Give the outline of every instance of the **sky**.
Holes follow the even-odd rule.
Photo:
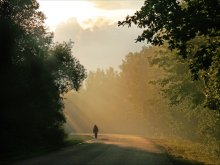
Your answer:
[[[140,35],[142,31],[134,26],[130,28],[126,27],[118,27],[116,22],[123,20],[127,15],[131,15],[143,5],[144,1],[142,0],[65,0],[38,0],[40,6],[40,10],[46,15],[46,19],[45,23],[49,30],[54,32],[54,39],[56,42],[60,42],[72,40],[74,43],[73,50],[73,54],[88,71],[96,70],[97,68],[106,69],[110,67],[117,69],[126,55],[130,52],[136,52],[141,50],[146,43],[134,43],[139,33]]]

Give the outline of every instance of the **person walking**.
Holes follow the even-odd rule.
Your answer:
[[[98,135],[98,131],[99,131],[97,126],[95,125],[94,124],[93,130],[94,136],[95,134],[95,138],[96,140]]]

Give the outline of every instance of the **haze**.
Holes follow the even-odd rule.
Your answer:
[[[120,165],[152,164],[156,165],[203,164],[220,164],[220,69],[219,28],[220,0],[72,0],[0,0],[0,71],[1,75],[0,88],[1,98],[0,121],[0,154],[0,164],[89,164]]]
[[[140,51],[144,44],[145,43],[135,43],[135,40],[138,34],[140,34],[141,30],[133,27],[130,29],[119,27],[117,25],[117,21],[121,20],[129,14],[135,13],[134,12],[143,5],[143,1],[139,1],[135,2],[130,0],[116,1],[95,1],[91,0],[77,1],[53,1],[39,0],[40,5],[40,9],[44,12],[47,18],[46,23],[50,30],[54,31],[55,41],[61,42],[71,40],[74,42],[73,53],[80,61],[84,65],[87,70],[95,70],[99,68],[105,69],[111,66],[117,69],[122,60],[128,52],[133,52]]]
[[[50,1],[40,0],[40,9],[44,12],[47,17],[46,24],[50,30],[54,32],[55,41],[60,42],[71,40],[74,42],[73,55],[79,59],[80,63],[84,65],[88,72],[92,71],[94,72],[98,69],[104,70],[111,67],[115,70],[119,70],[119,65],[121,65],[124,58],[130,52],[139,52],[146,43],[135,43],[136,36],[141,33],[141,30],[134,27],[126,28],[118,27],[117,22],[125,18],[129,14],[133,13],[142,6],[143,1],[121,0],[123,1],[96,1],[92,0],[76,1]],[[100,127],[102,133],[123,133],[144,134],[145,130],[145,120],[139,112],[131,111],[131,106],[120,103],[121,98],[108,103],[105,98],[110,97],[109,95],[115,95],[119,92],[111,93],[111,91],[107,91],[101,95],[103,96],[93,94],[96,99],[94,100],[90,98],[90,94],[80,95],[81,91],[78,93],[70,93],[65,96],[65,112],[67,119],[67,131],[72,132],[90,132],[94,123],[97,123]],[[114,91],[119,88],[115,86]],[[101,91],[107,89],[96,89]],[[117,112],[118,116],[114,116]]]

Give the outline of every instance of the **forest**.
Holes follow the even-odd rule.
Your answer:
[[[1,78],[0,85],[1,100],[0,117],[0,157],[6,159],[14,152],[27,151],[39,146],[55,146],[63,143],[69,133],[76,132],[91,132],[91,127],[94,122],[99,126],[102,133],[135,134],[154,139],[163,139],[187,141],[200,146],[201,152],[205,152],[219,160],[220,150],[220,53],[219,49],[220,43],[219,33],[220,7],[219,0],[157,0],[145,1],[143,6],[132,15],[128,15],[124,20],[118,21],[117,25],[126,28],[132,26],[142,29],[142,33],[137,37],[136,42],[147,42],[140,52],[129,52],[122,61],[119,68],[98,69],[87,73],[85,68],[73,54],[72,50],[73,44],[72,40],[61,43],[55,42],[53,33],[49,31],[45,25],[46,16],[39,10],[39,3],[35,0],[0,0],[0,74]]]

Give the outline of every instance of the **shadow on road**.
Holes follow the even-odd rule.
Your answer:
[[[194,165],[199,163],[192,162],[188,162],[183,160],[176,160],[178,159],[173,160],[167,157],[166,154],[160,153],[155,153],[132,147],[125,147],[112,144],[94,143],[85,143],[76,146],[65,148],[57,152],[51,153],[50,154],[15,163],[13,164],[22,165],[28,164],[37,165],[55,165],[53,164],[60,165],[145,165],[143,164],[150,165]]]

